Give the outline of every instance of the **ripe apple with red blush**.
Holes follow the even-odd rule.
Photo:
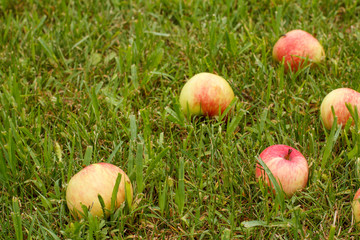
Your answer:
[[[132,199],[133,192],[131,185],[130,180],[123,170],[113,164],[107,163],[95,163],[97,164],[92,164],[84,168],[71,178],[68,184],[66,192],[66,197],[67,205],[74,218],[78,219],[83,217],[82,205],[86,206],[91,214],[94,216],[102,217],[108,217],[111,213],[111,201],[113,190],[115,186],[118,174],[121,174],[121,178],[116,197],[114,209],[115,211],[125,200],[126,194],[130,194]],[[104,201],[105,216],[104,215],[102,207],[98,197],[100,195]],[[130,191],[126,192],[126,185],[130,186]]]
[[[234,98],[234,93],[231,87],[227,81],[223,78],[217,75],[205,72],[197,74],[190,79],[186,83],[183,87],[180,94],[179,100],[181,108],[185,115],[199,115],[212,117],[224,112]]]
[[[295,71],[305,66],[304,65],[307,58],[309,63],[320,63],[325,57],[325,53],[323,48],[319,41],[315,38],[309,33],[305,31],[297,29],[298,30],[293,30],[283,35],[276,43],[273,48],[273,58],[276,62],[280,62],[284,61],[285,72],[286,71],[290,70]]]
[[[351,115],[347,108],[346,104],[350,104],[353,108],[357,107],[358,114],[360,117],[360,93],[352,89],[348,88],[339,88],[332,91],[323,99],[320,109],[321,117],[326,129],[331,129],[333,124],[334,118],[332,111],[332,106],[334,109],[335,115],[337,118],[337,124],[341,124],[344,127],[346,123],[351,116]]]
[[[308,165],[307,161],[303,155],[297,150],[289,146],[285,145],[272,145],[264,150],[259,156],[269,169],[286,195],[290,197],[297,191],[302,189],[306,186],[308,178]],[[273,188],[268,176],[259,163],[257,163],[256,170],[256,176],[257,182],[260,178]]]

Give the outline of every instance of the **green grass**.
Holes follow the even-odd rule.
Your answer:
[[[356,239],[359,234],[355,227],[350,203],[360,184],[359,174],[360,140],[358,126],[326,131],[319,117],[319,107],[324,96],[334,88],[347,87],[360,91],[360,2],[352,0],[332,1],[282,1],[278,0],[168,1],[163,0],[139,1],[106,0],[98,1],[63,0],[0,0],[0,7],[0,184],[0,239],[154,239]],[[131,208],[122,207],[106,221],[89,216],[85,220],[76,221],[71,217],[65,201],[66,186],[71,177],[86,165],[96,162],[111,162],[127,172],[134,187],[134,200]],[[260,152],[272,144],[287,144],[301,151],[310,163],[310,174],[307,188],[288,199],[276,198],[255,181],[255,165]],[[219,74],[230,82],[237,97],[235,109],[227,119],[187,119],[179,110],[178,96],[183,85],[192,75],[205,71]],[[327,60],[316,69],[305,68],[302,72],[286,74],[271,59],[272,47],[282,33],[299,28],[314,34],[324,47]]]

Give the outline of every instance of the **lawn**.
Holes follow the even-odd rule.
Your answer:
[[[75,0],[0,0],[0,7],[0,222],[0,239],[356,239],[360,236],[352,215],[351,202],[360,184],[360,121],[326,130],[320,118],[319,109],[323,98],[333,89],[345,87],[360,91],[360,2],[356,0],[322,1],[240,0],[205,1],[155,0],[134,1],[110,0],[95,1]],[[72,217],[66,204],[65,193],[69,179],[85,166],[96,162],[108,162],[118,166],[128,174],[134,188],[133,205],[124,205],[107,219],[96,218],[90,215],[79,221]],[[304,155],[309,165],[309,180],[305,189],[286,199],[269,191],[255,179],[255,166],[260,153],[272,144],[284,144],[294,147]],[[179,107],[179,94],[185,82],[198,72],[210,72],[224,77],[231,85],[236,96],[232,111],[227,117],[205,118],[184,116]],[[314,35],[324,47],[327,59],[315,68],[307,67],[297,72],[284,73],[284,66],[275,63],[272,58],[272,47],[281,35],[293,29],[302,29]]]

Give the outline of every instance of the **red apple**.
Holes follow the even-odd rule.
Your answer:
[[[310,34],[302,30],[292,30],[284,35],[278,40],[274,46],[273,51],[273,57],[275,61],[280,62],[284,59],[285,69],[287,72],[289,69],[289,64],[292,70],[292,71],[296,71],[303,66],[306,59],[310,62],[318,63],[322,61],[325,57],[325,53],[323,48],[317,39]]]
[[[283,145],[274,145],[265,149],[260,155],[260,157],[270,170],[277,181],[282,188],[285,193],[288,197],[292,196],[296,191],[302,189],[306,186],[308,178],[308,165],[307,161],[301,153],[295,149],[289,146]],[[270,181],[267,175],[258,162],[256,169],[256,179],[258,180],[261,178],[266,181],[270,187]]]
[[[179,99],[182,111],[187,115],[203,115],[211,117],[219,115],[219,109],[222,114],[234,98],[234,94],[232,89],[228,82],[223,78],[217,75],[209,73],[199,73],[192,77],[184,86],[180,94],[180,99]]]
[[[352,208],[355,220],[355,224],[359,227],[360,227],[360,190],[359,188],[355,194],[352,204]]]
[[[323,121],[326,128],[331,129],[334,119],[331,107],[334,107],[335,115],[337,118],[337,124],[342,124],[340,125],[345,126],[346,122],[347,122],[351,115],[346,106],[346,103],[351,104],[355,110],[356,105],[358,112],[359,117],[360,115],[360,93],[352,89],[348,88],[340,88],[332,91],[324,98],[322,103],[320,107],[321,117]]]
[[[119,208],[121,204],[125,201],[125,180],[131,185],[130,180],[123,170],[116,166],[108,163],[96,163],[86,167],[72,177],[67,186],[66,197],[67,205],[72,214],[75,218],[82,218],[83,211],[81,205],[86,206],[91,214],[95,216],[102,217],[108,217],[111,212],[111,199],[113,190],[119,173],[122,175],[117,194],[115,204],[115,209]],[[98,196],[101,195],[105,205],[105,216],[104,215]],[[131,189],[131,197],[132,195],[132,186]]]

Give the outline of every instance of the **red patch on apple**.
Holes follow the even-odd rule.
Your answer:
[[[209,89],[209,85],[205,85],[201,87],[200,87],[198,91],[195,94],[195,102],[201,106],[201,109],[204,114],[208,116],[213,116],[218,115],[219,111],[219,106],[221,110],[221,114],[226,108],[227,104],[218,104],[221,102],[219,98],[219,96],[221,93],[221,88],[218,86],[214,86],[212,85]]]

